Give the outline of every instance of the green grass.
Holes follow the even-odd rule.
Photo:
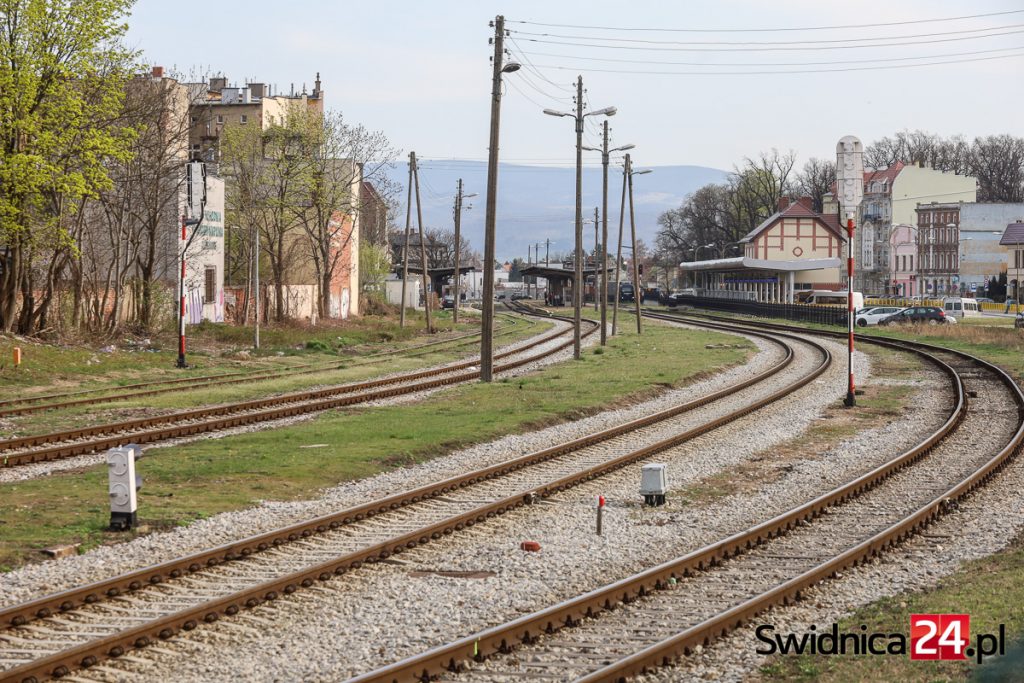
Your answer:
[[[142,414],[151,415],[156,411],[168,412],[174,410],[258,398],[320,386],[352,382],[388,373],[410,371],[472,355],[477,352],[478,336],[424,349],[411,348],[408,355],[388,355],[377,359],[350,357],[329,359],[336,367],[326,367],[319,372],[216,386],[190,388],[129,400],[104,402],[100,396],[84,404],[64,409],[4,418],[5,426],[0,427],[0,437],[37,434],[134,418]],[[495,337],[498,345],[512,343],[546,331],[552,326],[548,321],[527,318],[507,327]],[[325,357],[315,362],[328,362]]]
[[[972,639],[976,633],[998,633],[999,624],[1005,624],[1008,641],[1006,658],[992,658],[980,666],[974,661],[911,661],[908,656],[820,656],[805,655],[772,658],[760,671],[765,680],[842,682],[893,681],[919,682],[972,680],[987,683],[1019,681],[1024,679],[1024,576],[1024,538],[1019,538],[1012,546],[1003,552],[969,563],[956,573],[942,580],[936,588],[926,591],[886,598],[866,606],[838,623],[840,632],[857,632],[864,623],[870,632],[900,633],[909,634],[909,614],[966,613],[971,615],[970,630]]]
[[[411,313],[406,328],[399,327],[397,318],[370,316],[311,327],[293,324],[268,326],[261,331],[261,348],[255,355],[247,355],[253,341],[251,328],[206,322],[188,328],[187,335],[189,369],[174,370],[175,378],[230,372],[271,369],[347,356],[354,352],[366,352],[421,343],[432,338],[423,333],[422,313]],[[105,387],[115,387],[130,383],[167,378],[177,359],[177,338],[166,333],[152,336],[150,346],[143,345],[141,339],[128,337],[69,345],[46,343],[35,340],[0,335],[0,390],[4,398]],[[446,333],[459,334],[479,329],[478,318],[467,317],[457,326],[452,325],[450,311],[437,313],[435,326]],[[12,351],[16,346],[22,349],[22,364],[14,368]],[[110,346],[116,347],[112,352],[103,352]]]
[[[325,486],[435,457],[457,447],[572,419],[688,382],[718,368],[742,362],[753,350],[753,346],[732,336],[649,325],[641,338],[626,332],[612,339],[603,354],[586,353],[580,361],[563,362],[515,379],[453,387],[414,404],[331,412],[294,426],[149,451],[138,467],[145,481],[139,504],[141,522],[155,528],[166,528],[223,511],[241,509],[265,499],[286,500],[309,498]],[[103,531],[108,519],[105,467],[93,468],[0,487],[0,566],[15,566],[38,557],[37,549],[60,543],[80,542],[86,548],[123,538]],[[319,443],[327,447],[302,448]]]

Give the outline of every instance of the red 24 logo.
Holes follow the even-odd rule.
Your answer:
[[[970,614],[911,614],[910,619],[911,652],[909,657],[913,660],[963,660],[967,658],[966,647],[969,640]]]

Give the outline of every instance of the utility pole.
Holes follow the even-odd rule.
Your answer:
[[[259,267],[259,232],[254,223],[253,228],[253,270],[255,286],[254,287],[254,334],[253,341],[255,350],[260,349],[260,290]]]
[[[608,205],[609,132],[608,120],[603,120],[602,170],[602,232],[601,243],[600,276],[601,283],[600,292],[601,301],[600,308],[600,345],[604,347],[607,343],[607,264],[608,219],[607,221]]]
[[[855,136],[844,136],[837,144],[837,190],[842,208],[846,214],[847,243],[848,307],[847,315],[848,329],[848,378],[847,395],[844,401],[846,407],[856,406],[854,373],[853,368],[854,334],[853,280],[854,272],[853,243],[855,226],[854,219],[855,213],[863,198],[863,145]]]
[[[430,293],[428,289],[429,277],[425,238],[423,226],[418,175],[418,167],[416,163],[415,152],[411,153],[413,171],[419,236],[422,273],[422,286],[424,297],[425,316],[426,332],[433,333],[431,318]]]
[[[595,311],[599,311],[599,296],[598,292],[599,286],[599,269],[600,257],[599,230],[599,210],[595,206],[594,211],[595,249],[594,254],[594,287],[595,291],[594,298],[594,307]]]
[[[549,257],[550,239],[546,239],[545,242],[546,249],[545,264],[547,266],[549,266]]]
[[[485,220],[484,261],[480,367],[480,379],[484,382],[491,382],[493,378],[494,265],[495,255],[496,194],[497,185],[501,94],[501,73],[510,73],[519,69],[519,64],[513,62],[503,65],[504,57],[503,41],[505,36],[504,19],[503,15],[498,15],[493,23],[494,33],[493,41],[491,111]]]
[[[575,129],[576,129],[576,192],[575,215],[575,262],[573,290],[574,320],[574,359],[581,359],[581,315],[583,278],[582,255],[582,141],[584,127],[583,106],[583,85],[582,76],[578,76],[577,85]]]
[[[527,294],[529,298],[533,298],[532,290],[530,284],[529,280],[529,276],[524,276],[524,284],[526,284]],[[531,256],[531,251],[532,245],[528,244],[528,253],[527,266],[532,265]]]
[[[415,153],[410,151],[409,160],[409,172],[407,198],[407,215],[405,225],[401,297],[400,327],[405,327],[406,315],[406,305],[409,253],[410,246],[409,241],[411,226],[412,195],[413,191],[413,173]]]
[[[617,333],[617,317],[621,279],[622,246],[623,236],[626,194],[627,186],[630,168],[630,154],[626,153],[624,162],[622,188],[622,197],[620,207],[620,216],[618,237],[617,254],[615,265],[615,286],[613,296],[612,336]]]
[[[539,266],[540,261],[539,258],[539,248],[541,245],[539,242],[534,245],[534,257],[535,263]],[[534,297],[539,296],[539,287],[538,276],[534,276]]]
[[[459,177],[457,185],[457,191],[454,210],[454,269],[452,282],[453,284],[453,298],[454,300],[452,317],[454,326],[458,323],[458,315],[460,300],[460,242],[461,236],[460,229],[463,194],[463,181]]]
[[[633,272],[632,278],[633,282],[635,309],[637,334],[640,335],[642,331],[640,304],[641,297],[639,284],[639,261],[637,244],[634,207],[633,188],[633,173],[630,160],[627,176],[628,180],[629,210],[631,231]]]

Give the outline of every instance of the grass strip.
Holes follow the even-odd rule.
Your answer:
[[[174,527],[224,511],[242,509],[262,501],[307,499],[318,490],[348,480],[423,461],[461,447],[510,433],[529,431],[649,397],[665,388],[683,385],[716,370],[743,362],[755,349],[747,340],[716,332],[677,329],[656,325],[647,325],[642,338],[628,332],[625,324],[621,335],[610,339],[608,346],[586,349],[582,360],[559,363],[516,378],[449,388],[414,404],[332,411],[293,426],[217,439],[204,439],[180,447],[152,449],[138,467],[146,483],[140,492],[139,513],[143,531]],[[0,487],[0,569],[6,570],[40,557],[38,550],[58,544],[80,543],[80,550],[131,537],[105,531],[109,518],[105,467],[99,466]]]

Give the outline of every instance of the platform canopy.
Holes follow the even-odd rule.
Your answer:
[[[743,257],[729,258],[690,262],[681,262],[678,267],[684,271],[717,271],[747,269],[780,272],[795,272],[836,268],[841,267],[841,258],[786,260],[772,260]]]
[[[522,267],[520,271],[522,275],[542,277],[551,280],[560,280],[558,279],[573,281],[575,274],[574,268],[566,268],[560,265],[550,265],[533,264]],[[582,270],[584,277],[592,276],[598,269],[593,266],[584,266]],[[614,272],[614,266],[608,266],[607,272]]]

